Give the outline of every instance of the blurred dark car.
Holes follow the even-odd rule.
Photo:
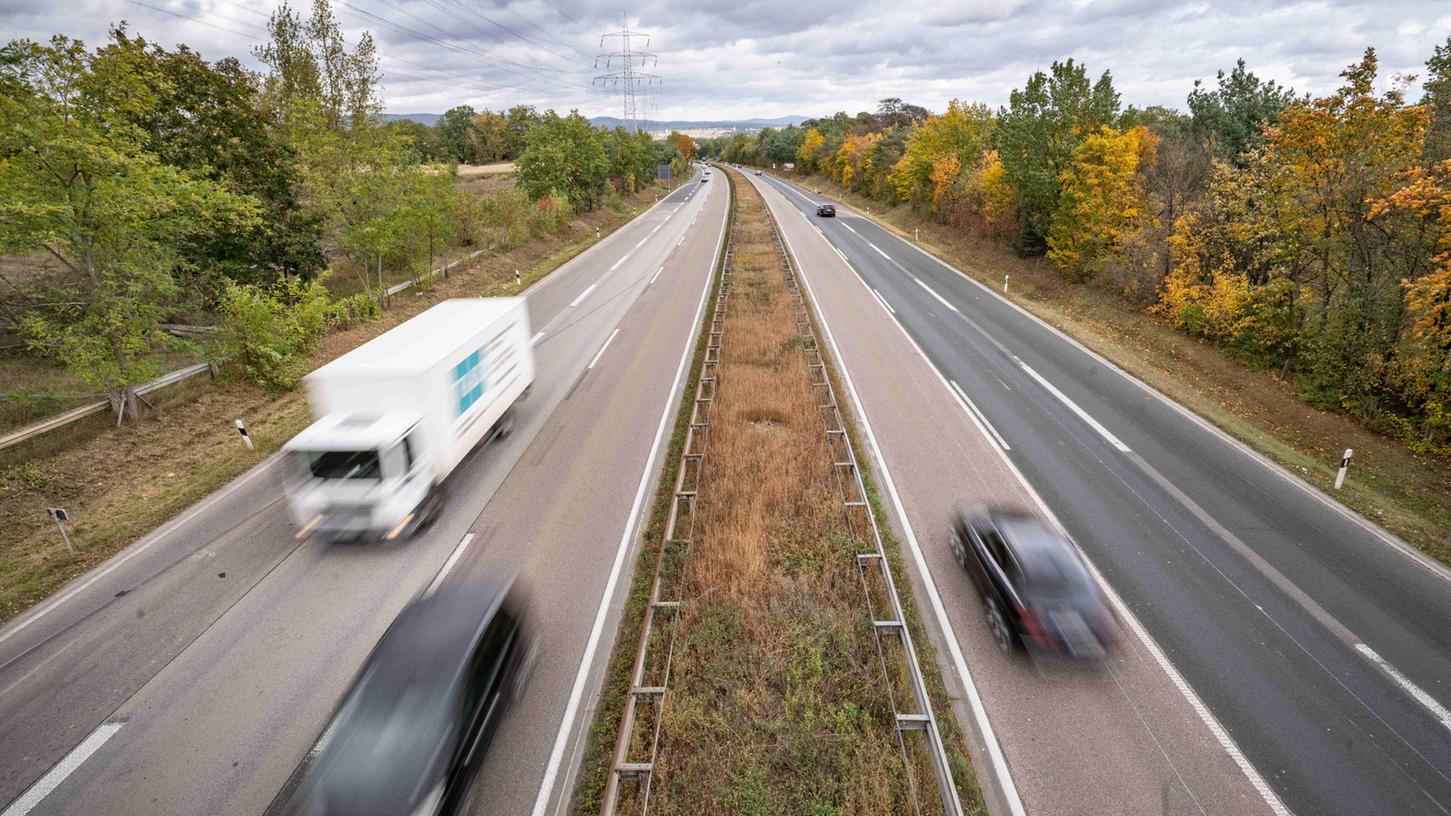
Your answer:
[[[507,582],[487,584],[467,583],[442,587],[411,602],[395,620],[370,655],[341,704],[300,787],[299,811],[317,816],[427,816],[464,812],[470,788],[505,709],[521,694],[535,656],[520,591]]]
[[[826,203],[820,203],[817,208],[817,215],[820,217],[835,217],[835,209],[834,205]]]
[[[990,630],[1001,651],[1007,652],[1020,645],[1031,652],[1082,658],[1103,658],[1117,641],[1118,626],[1102,591],[1092,577],[1074,545],[1068,539],[1036,517],[1016,510],[961,508],[956,514],[951,545],[955,559],[972,577],[984,600],[984,613]]]

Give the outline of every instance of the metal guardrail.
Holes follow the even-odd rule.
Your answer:
[[[793,259],[787,251],[773,215],[767,210],[770,228],[786,278],[787,288],[797,295],[796,315],[797,329],[813,387],[820,396],[827,441],[832,454],[834,472],[840,488],[847,525],[853,540],[870,544],[870,552],[859,553],[856,560],[872,624],[879,659],[888,687],[888,697],[893,710],[897,735],[915,811],[921,814],[908,746],[910,735],[920,734],[936,779],[942,814],[962,816],[963,810],[909,628],[906,622],[890,566],[850,436],[814,328],[806,298],[797,283]],[[900,704],[892,690],[888,651],[901,652],[911,689],[911,699]],[[875,608],[880,600],[886,601],[884,610]]]
[[[603,797],[602,815],[613,816],[619,804],[623,783],[636,782],[642,815],[648,811],[654,767],[672,664],[675,632],[681,603],[678,582],[667,587],[672,578],[681,578],[684,570],[670,569],[683,561],[693,537],[697,494],[703,472],[709,437],[709,413],[715,397],[725,315],[731,290],[734,236],[737,229],[732,198],[732,222],[723,257],[714,312],[682,451],[660,551],[656,559],[650,594],[643,621],[620,728]]]
[[[4,449],[78,421],[86,417],[109,410],[112,406],[111,400],[102,399],[23,427],[0,437],[0,449]],[[209,371],[211,367],[206,363],[199,363],[169,373],[135,388],[137,395],[143,395]]]

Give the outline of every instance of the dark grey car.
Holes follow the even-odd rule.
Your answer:
[[[1070,540],[1034,516],[1014,510],[969,508],[957,511],[951,545],[955,559],[972,577],[984,601],[984,616],[998,647],[1006,652],[1019,645],[1030,651],[1079,658],[1103,658],[1117,640],[1118,627],[1105,596]]]
[[[534,657],[519,591],[509,583],[443,586],[411,602],[381,638],[342,702],[300,786],[299,812],[321,816],[430,816],[462,812],[471,785],[506,707],[520,694]]]

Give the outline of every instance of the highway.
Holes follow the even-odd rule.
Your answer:
[[[478,813],[553,813],[568,790],[634,560],[638,536],[678,402],[728,210],[722,185],[690,183],[533,286],[528,294],[538,365],[537,381],[509,438],[483,446],[449,478],[450,503],[441,521],[413,540],[389,547],[299,543],[285,511],[275,456],[0,630],[0,802],[11,802],[2,814],[258,814],[285,800],[295,775],[365,655],[404,604],[437,576],[448,582],[481,573],[516,573],[529,590],[533,623],[542,651],[529,689],[503,723],[475,794]]]
[[[1156,394],[1051,328],[895,235],[839,205],[836,220],[815,217],[815,198],[778,179],[757,178],[776,211],[873,430],[900,535],[918,551],[919,594],[940,600],[940,616],[923,609],[952,642],[942,657],[962,687],[961,718],[974,730],[974,757],[999,758],[1007,776],[979,772],[1002,812],[1057,813],[1156,813],[1445,814],[1451,804],[1451,580],[1442,568]],[[979,600],[946,551],[950,505],[966,498],[1046,508],[1069,531],[1125,607],[1126,648],[1098,673],[1046,671],[998,655],[986,633]]]

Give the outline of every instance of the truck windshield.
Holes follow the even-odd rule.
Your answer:
[[[380,466],[378,453],[374,449],[365,451],[342,451],[308,452],[304,453],[308,468],[313,477],[324,479],[371,479],[376,480],[380,478]]]

